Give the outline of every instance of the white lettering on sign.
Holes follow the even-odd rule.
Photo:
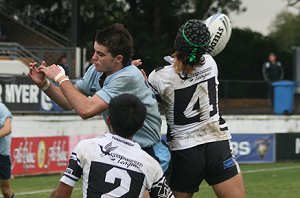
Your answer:
[[[249,155],[251,151],[250,144],[250,143],[246,141],[243,141],[239,142],[232,142],[231,141],[232,149],[235,155]]]
[[[38,99],[39,89],[36,85],[20,84],[21,85],[11,84],[9,85],[5,85],[5,101],[8,103],[38,103]]]
[[[26,169],[30,169],[35,168],[36,154],[33,150],[32,148],[33,144],[33,142],[23,141],[25,142],[20,142],[18,147],[14,149],[13,154],[14,164],[23,164],[23,167]]]
[[[296,154],[300,154],[300,138],[296,138],[295,141],[295,152]]]
[[[66,166],[68,162],[68,153],[66,149],[67,144],[66,141],[62,141],[58,140],[60,141],[54,141],[51,147],[48,148],[48,161],[47,166],[49,166],[51,162],[57,163],[55,164],[58,166]]]
[[[53,105],[51,102],[51,99],[43,92],[41,92],[41,106],[44,110],[48,110],[48,111],[52,109]]]

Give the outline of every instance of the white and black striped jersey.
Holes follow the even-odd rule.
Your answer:
[[[168,125],[167,140],[171,150],[177,150],[189,148],[205,143],[226,140],[231,138],[226,124],[224,120],[220,118],[218,106],[218,71],[216,63],[210,55],[204,55],[203,64],[197,66],[193,72],[187,76],[175,72],[172,64],[168,66],[162,67],[155,70],[150,74],[148,80],[154,91],[160,104],[161,109],[165,115]]]
[[[82,183],[83,197],[94,198],[111,198],[115,197],[130,198],[137,198],[141,197],[146,189],[150,192],[151,197],[164,198],[174,197],[166,182],[163,172],[158,162],[140,148],[138,144],[119,136],[106,133],[102,137],[80,141],[70,156],[69,164],[61,180],[61,182],[73,187],[82,175]]]

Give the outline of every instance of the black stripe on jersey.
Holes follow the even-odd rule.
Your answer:
[[[153,187],[154,186],[160,183],[165,179],[164,176],[162,177],[157,181],[153,183]]]
[[[71,159],[78,161],[80,164],[80,159],[77,158],[77,154],[73,152],[72,152],[70,156],[70,160]]]
[[[66,174],[63,175],[71,179],[72,180],[77,182],[80,178],[71,177],[70,175]]]
[[[219,122],[220,130],[223,131],[229,130],[228,129],[228,127],[226,122],[220,115]]]
[[[166,66],[162,66],[157,68],[156,67],[155,72],[157,72],[164,68]]]
[[[157,101],[158,102],[162,102],[162,100],[158,92],[151,84],[151,83],[148,82],[148,83],[154,94]]]
[[[68,169],[67,167],[66,174],[73,175],[78,178],[80,178],[82,174],[83,170],[79,165],[78,161],[74,160],[75,159],[70,159],[69,162]],[[71,173],[70,171],[71,169]]]
[[[220,114],[219,121],[219,125],[225,124],[226,122],[221,116]]]

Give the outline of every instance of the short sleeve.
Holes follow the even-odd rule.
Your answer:
[[[150,190],[149,191],[150,197],[159,197],[170,198],[174,198],[173,194],[170,188],[167,183],[166,179],[163,175],[163,173],[160,167],[157,167],[157,171],[154,179],[154,182]]]
[[[83,166],[82,164],[84,159],[81,157],[81,153],[80,151],[81,149],[80,142],[75,148],[71,154],[70,157],[68,166],[65,171],[60,181],[70,186],[74,187],[77,181],[81,178],[83,171]]]
[[[0,103],[0,128],[2,128],[2,127],[5,122],[7,118],[12,118],[12,114],[11,113],[8,109],[4,104]]]

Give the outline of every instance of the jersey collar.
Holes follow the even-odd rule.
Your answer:
[[[121,143],[127,145],[127,146],[138,147],[140,148],[139,144],[136,143],[131,140],[124,138],[118,135],[110,134],[112,133],[109,132],[105,133],[105,136],[111,139]]]

